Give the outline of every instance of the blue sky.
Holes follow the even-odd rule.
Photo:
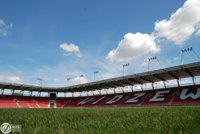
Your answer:
[[[127,63],[131,64],[125,70],[125,74],[130,74],[140,72],[147,71],[147,67],[148,57],[157,56],[162,65],[166,67],[180,64],[180,53],[182,49],[190,47],[198,54],[200,51],[199,40],[200,42],[200,18],[198,17],[200,12],[198,8],[200,6],[198,0],[171,0],[165,1],[156,0],[152,1],[140,0],[86,0],[82,1],[74,0],[61,0],[55,1],[41,0],[28,0],[15,1],[7,0],[0,0],[0,7],[0,81],[17,82],[31,84],[35,83],[36,78],[43,78],[43,86],[65,86],[71,84],[78,84],[78,81],[85,82],[94,80],[94,71],[100,71],[96,76],[96,80],[118,76],[122,76],[122,65]],[[195,54],[191,52],[184,55],[184,63],[194,62],[198,60]],[[151,70],[160,68],[156,60],[149,65]],[[77,77],[82,74],[85,76],[81,78]],[[67,81],[70,76],[71,80]]]

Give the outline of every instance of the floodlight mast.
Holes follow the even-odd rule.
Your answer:
[[[37,79],[36,77],[35,84],[38,80],[40,83],[39,87],[40,86],[42,86],[42,83],[43,79],[38,77]]]
[[[99,71],[95,71],[94,73],[94,82],[96,77],[95,76],[95,75],[99,73]]]
[[[67,85],[70,86],[69,80],[70,82],[71,78],[69,78],[71,77],[67,78]]]
[[[150,69],[150,65],[151,61],[156,60],[161,68],[162,69],[164,69],[163,65],[161,64],[157,56],[152,57],[148,58],[148,72]]]
[[[84,75],[79,75],[79,84],[81,84],[81,77],[84,77]]]
[[[181,64],[183,64],[183,57],[185,53],[188,53],[192,51],[192,47],[184,49],[181,50]]]
[[[131,64],[127,63],[122,65],[123,69],[123,77],[124,75],[124,68],[129,66]]]
[[[157,57],[155,56],[148,58],[148,70],[149,72],[150,66],[151,61],[156,60],[157,60]]]
[[[193,52],[193,54],[198,58],[196,59],[200,59],[200,55],[199,57],[198,53],[196,53],[192,47],[187,48],[183,49],[181,51],[181,66],[183,63],[183,58],[184,54],[191,52]]]
[[[161,68],[162,69],[164,70],[164,68],[160,62],[157,56],[153,56],[153,57],[148,58],[148,72],[150,69],[150,65],[151,61],[156,60]],[[164,80],[163,83],[165,88],[166,88],[166,84]],[[152,83],[152,87],[154,90],[154,83]]]
[[[198,58],[196,59],[200,59],[200,55],[199,57],[198,53],[196,53],[192,47],[190,47],[188,48],[182,49],[181,52],[181,64],[183,64],[183,55],[190,52],[194,52],[192,53]],[[195,76],[191,75],[194,86],[195,84],[196,86],[195,81]]]

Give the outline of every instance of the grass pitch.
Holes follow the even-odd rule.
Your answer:
[[[6,122],[12,124],[18,124],[22,125],[22,129],[21,133],[28,134],[66,134],[70,133],[75,134],[124,134],[128,133],[133,134],[144,134],[142,133],[151,134],[200,134],[200,107],[196,106],[190,106],[188,107],[154,107],[132,108],[82,108],[60,109],[0,109],[0,124]]]

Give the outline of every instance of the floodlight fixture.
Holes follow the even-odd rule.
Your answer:
[[[123,77],[124,75],[124,68],[129,66],[131,64],[127,63],[122,65],[123,69]]]
[[[38,80],[38,85],[40,83],[39,87],[40,86],[42,86],[42,83],[43,79],[38,77],[37,79],[36,77],[35,83],[35,85]]]
[[[84,75],[79,75],[79,84],[81,84],[81,77],[84,77]]]
[[[158,58],[155,56],[148,58],[149,61],[156,60]]]
[[[67,77],[68,87],[70,85],[69,81],[71,80],[70,76],[68,79]]]
[[[95,80],[95,75],[99,73],[99,71],[94,71],[94,82]]]

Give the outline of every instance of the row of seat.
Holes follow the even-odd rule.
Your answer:
[[[84,107],[90,107],[101,106],[103,107],[108,106],[106,107],[113,106],[139,106],[160,105],[196,105],[196,104],[200,105],[200,90],[199,86],[188,86],[188,87],[163,89],[155,90],[143,91],[132,93],[117,94],[96,96],[86,97],[70,98],[66,99],[62,98],[57,98],[56,101],[57,107],[75,107],[79,106]]]
[[[200,104],[200,88],[199,84],[198,86],[192,85],[194,86],[190,86],[178,88],[179,87],[166,89],[153,90],[143,91],[131,93],[115,94],[107,95],[103,95],[84,97],[59,98],[40,97],[22,96],[0,96],[0,108],[4,107],[21,108],[46,108],[50,107],[50,102],[54,101],[54,105],[53,107],[61,108],[72,107],[93,107],[100,106],[98,107],[119,106],[138,106],[159,105],[193,105]]]
[[[33,97],[23,96],[0,96],[0,107],[7,108],[48,108],[49,102],[48,98]]]

